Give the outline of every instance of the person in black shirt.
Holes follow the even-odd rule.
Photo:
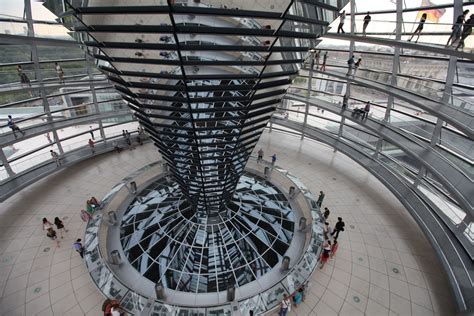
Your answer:
[[[335,225],[333,232],[332,231],[331,236],[334,236],[335,239],[338,239],[338,236],[341,231],[345,231],[344,230],[345,223],[343,222],[341,217],[338,217],[338,221]]]
[[[367,12],[367,14],[364,18],[363,29],[363,36],[366,36],[366,29],[368,25],[371,20],[370,12]]]
[[[424,24],[427,18],[427,14],[425,13],[423,13],[420,20],[419,24],[412,36],[408,41],[411,41],[415,35],[419,35],[418,36],[415,42],[416,44],[420,36],[422,29],[423,31]]]
[[[462,33],[461,38],[457,47],[456,46],[456,50],[460,48],[464,48],[465,43],[464,42],[467,37],[472,34],[472,29],[474,22],[474,14],[471,14],[469,18],[464,24]]]
[[[452,32],[447,42],[446,46],[452,45],[461,37],[462,31],[462,27],[466,17],[469,12],[469,10],[465,10],[462,14],[458,16],[456,21],[454,25],[452,27]]]

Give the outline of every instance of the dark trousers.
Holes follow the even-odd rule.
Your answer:
[[[84,252],[84,248],[80,248],[80,250],[75,250],[80,254],[81,258],[83,258]]]
[[[338,26],[337,31],[337,33],[341,33],[339,32],[345,33],[343,29],[343,27],[344,23],[340,23]]]
[[[334,236],[335,240],[336,238],[337,240],[340,230],[336,230],[336,228],[331,235]]]

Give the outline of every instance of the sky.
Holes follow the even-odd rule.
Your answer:
[[[356,8],[357,12],[362,12],[382,10],[395,9],[394,0],[356,0]],[[395,14],[386,14],[382,15],[374,15],[367,31],[375,30],[383,32],[392,32],[395,28]],[[5,17],[11,16],[20,18],[23,16],[24,0],[0,0],[1,14]],[[452,9],[446,9],[446,11],[437,24],[425,24],[424,32],[435,32],[440,31],[449,32],[451,28],[452,18]],[[33,18],[39,20],[55,20],[56,16],[42,6],[42,1],[35,0],[31,0]],[[38,25],[34,28],[38,36],[68,36],[66,31],[63,27],[55,26]],[[416,27],[417,23],[416,18],[417,12],[404,13],[404,27],[407,32],[413,31]],[[0,23],[0,32],[4,33],[6,28],[10,29],[12,34],[22,32],[23,26],[16,23]],[[436,36],[425,37],[422,41],[433,43],[444,44],[447,38]],[[423,0],[404,0],[404,8],[417,7],[421,6]],[[356,28],[360,32],[363,16],[356,16]],[[452,3],[453,0],[430,0],[434,4],[441,4]],[[349,30],[349,18],[346,18],[345,30]],[[474,39],[470,39],[467,43],[471,48],[474,44]],[[331,24],[333,29],[337,28],[338,19]],[[349,3],[345,9],[348,14],[350,10]],[[472,13],[474,13],[474,6],[470,6]]]

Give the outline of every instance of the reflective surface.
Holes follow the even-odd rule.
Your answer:
[[[213,217],[209,218],[193,211],[177,183],[163,178],[149,186],[130,205],[122,218],[121,241],[124,251],[130,263],[144,276],[155,283],[160,283],[167,288],[188,292],[202,293],[224,291],[230,286],[240,286],[253,281],[260,277],[281,261],[292,239],[294,228],[294,215],[284,195],[274,186],[263,179],[247,173],[240,178],[234,195],[226,210],[217,218]]]

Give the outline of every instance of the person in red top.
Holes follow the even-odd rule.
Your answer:
[[[91,139],[89,139],[88,143],[91,150],[94,155],[95,152],[95,145],[93,140]]]
[[[334,239],[333,245],[331,247],[331,252],[330,257],[332,258],[334,257],[336,253],[338,248],[338,244],[337,239]]]
[[[321,255],[321,264],[320,268],[322,269],[330,256],[331,248],[331,243],[329,240],[324,244],[323,249],[323,251]]]

